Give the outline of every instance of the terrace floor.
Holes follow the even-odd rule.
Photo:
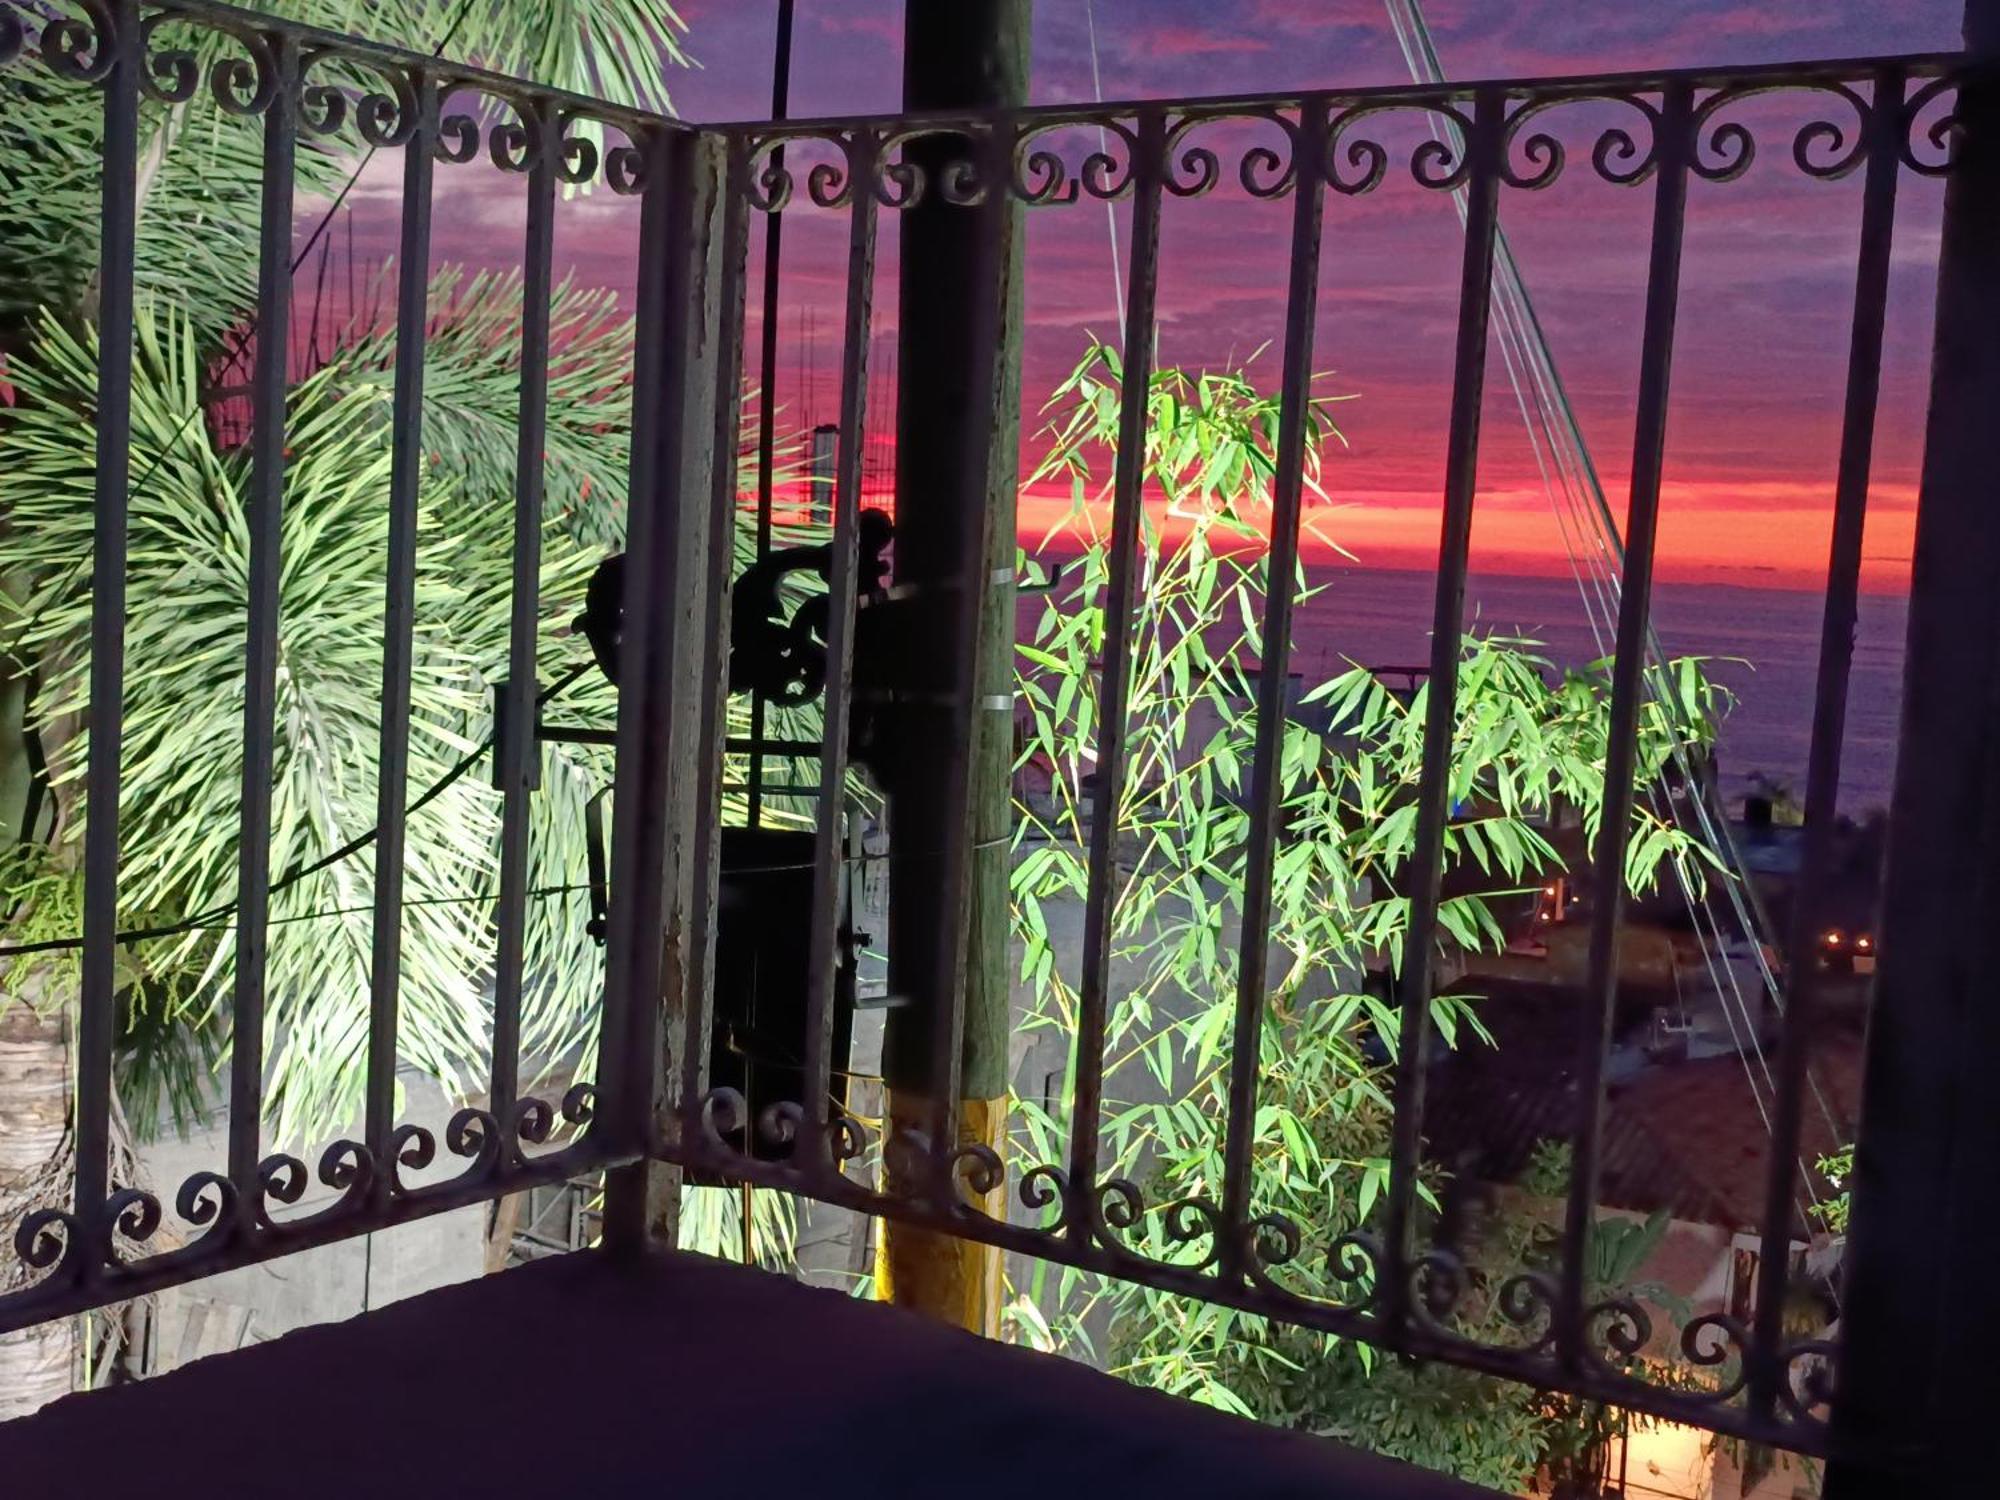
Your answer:
[[[67,1398],[33,1417],[0,1427],[0,1466],[9,1494],[85,1494],[112,1487],[148,1496],[374,1497],[538,1494],[931,1497],[1291,1497],[1465,1500],[1487,1493],[1418,1469],[1147,1392],[1070,1361],[976,1338],[900,1311],[727,1263],[676,1253],[630,1263],[583,1251],[429,1293],[358,1317],[201,1361],[153,1381]]]

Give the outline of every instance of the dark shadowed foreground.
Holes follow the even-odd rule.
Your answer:
[[[91,1473],[107,1480],[119,1454],[183,1455],[151,1467],[148,1496],[282,1494],[292,1499],[393,1495],[678,1494],[1007,1497],[1129,1494],[1447,1500],[1485,1493],[1442,1477],[1131,1387],[1076,1363],[984,1340],[890,1308],[701,1257],[662,1254],[629,1264],[582,1252],[434,1292],[345,1323],[305,1331],[148,1382],[65,1399],[32,1418],[0,1427],[0,1465],[9,1493],[71,1493]]]

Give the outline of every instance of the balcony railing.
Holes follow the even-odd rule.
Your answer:
[[[84,22],[0,9],[0,60],[104,103],[95,545],[91,571],[91,705],[73,1200],[39,1207],[12,1233],[37,1280],[0,1300],[0,1330],[608,1168],[608,1238],[642,1238],[650,1162],[778,1189],[1323,1331],[1813,1454],[1838,1394],[1838,1349],[1782,1327],[1813,1027],[1811,951],[1829,871],[1898,178],[1948,170],[1958,59],[1948,55],[701,128],[199,0],[83,0]],[[1622,908],[1615,893],[1595,905],[1576,1037],[1580,1105],[1559,1272],[1490,1269],[1514,1336],[1501,1343],[1470,1340],[1450,1313],[1480,1270],[1416,1242],[1431,964],[1450,809],[1447,784],[1496,244],[1507,202],[1572,172],[1643,190],[1651,202],[1633,460],[1597,862],[1620,869],[1635,786],[1681,258],[1691,180],[1739,176],[1760,146],[1739,110],[1754,95],[1802,96],[1813,119],[1780,142],[1801,173],[1863,176],[1853,326],[1807,792],[1799,936],[1786,964],[1771,1166],[1755,1312],[1698,1318],[1679,1335],[1683,1358],[1713,1379],[1700,1391],[1647,1382],[1627,1360],[1653,1340],[1652,1319],[1636,1299],[1594,1297],[1586,1284]],[[846,284],[817,785],[844,786],[848,769],[876,240],[883,216],[942,199],[979,223],[996,289],[1009,201],[1050,212],[1129,199],[1120,432],[1070,1143],[1064,1160],[1012,1162],[963,1143],[959,1115],[978,589],[961,588],[951,613],[955,744],[938,870],[955,924],[939,943],[931,1003],[932,1113],[922,1126],[877,1141],[833,1101],[846,830],[841,798],[815,804],[803,1082],[797,1097],[751,1109],[708,1077],[747,246],[753,220],[780,210],[837,215],[845,222]],[[253,473],[229,1160],[181,1185],[171,1207],[187,1225],[180,1249],[149,1249],[166,1211],[152,1195],[109,1178],[121,860],[118,821],[130,415],[135,177],[143,99],[187,100],[203,87],[264,139],[259,323],[288,325],[294,156],[302,135],[400,151],[394,427],[366,1111],[317,1161],[259,1153],[287,348],[259,341],[250,399]],[[1322,234],[1345,203],[1401,173],[1466,203],[1392,1152],[1379,1228],[1335,1234],[1253,1208],[1253,1139]],[[1157,319],[1162,208],[1171,198],[1288,199],[1291,222],[1274,497],[1227,1121],[1226,1176],[1216,1197],[1166,1205],[1174,1262],[1149,1258],[1127,1232],[1152,1209],[1099,1161],[1141,453]],[[412,1183],[440,1143],[396,1118],[395,1093],[427,281],[436,164],[483,152],[520,177],[526,201],[514,598],[498,743],[493,748],[504,801],[488,1102],[451,1120],[443,1150],[465,1162],[456,1176]],[[525,903],[534,794],[538,543],[554,234],[564,184],[636,197],[641,221],[607,978],[600,1075],[555,1102],[520,1092]],[[1003,304],[996,290],[965,353],[972,388],[990,384]],[[1384,142],[1387,116],[1445,127],[1404,153]],[[985,555],[977,526],[958,577],[984,580],[1012,559]],[[305,1218],[285,1211],[315,1176],[338,1196]],[[984,485],[986,453],[968,453],[961,501]],[[879,1149],[897,1190],[877,1185],[856,1164]],[[1324,1287],[1308,1292],[1289,1274],[1316,1257]]]

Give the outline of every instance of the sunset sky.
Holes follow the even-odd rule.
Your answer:
[[[1817,588],[1824,567],[1852,291],[1860,175],[1832,185],[1803,178],[1789,159],[1792,133],[1816,113],[1803,98],[1739,112],[1758,131],[1759,160],[1740,182],[1691,189],[1662,536],[1662,574],[1683,579]],[[1326,391],[1355,397],[1338,410],[1347,446],[1328,448],[1325,481],[1334,505],[1316,523],[1370,566],[1423,567],[1435,557],[1461,232],[1448,196],[1416,189],[1401,166],[1374,195],[1328,199],[1316,357]],[[1453,77],[1544,74],[1952,49],[1960,0],[1597,0],[1432,0],[1426,9]],[[1586,166],[1596,116],[1580,108],[1564,129],[1572,167],[1549,192],[1506,192],[1501,213],[1616,514],[1623,514],[1651,194],[1601,183]],[[1378,0],[1094,0],[1105,98],[1364,85],[1408,78]],[[1289,209],[1221,190],[1204,201],[1170,203],[1163,223],[1160,358],[1193,369],[1243,361],[1281,336]],[[1932,180],[1903,176],[1865,584],[1884,593],[1905,588],[1921,426],[1939,190]],[[1116,336],[1110,225],[1102,204],[1089,202],[1030,215],[1025,392],[1031,411],[1081,351],[1086,335]],[[796,116],[894,110],[900,93],[900,0],[801,0],[792,108]],[[791,422],[827,420],[834,412],[844,229],[838,216],[808,209],[788,215],[778,392]],[[1489,376],[1474,565],[1491,571],[1567,571],[1559,533],[1497,355]],[[701,66],[670,79],[677,110],[692,120],[746,119],[767,113],[775,0],[684,0],[691,52]],[[469,166],[440,173],[435,257],[499,266],[519,261],[520,182]],[[601,192],[565,205],[558,254],[582,279],[624,290],[633,283],[633,206]],[[1037,0],[1032,89],[1038,103],[1093,98],[1085,0]],[[893,215],[886,215],[876,318],[874,457],[884,467],[895,315]],[[393,245],[398,173],[387,159],[366,172],[355,201],[363,246]],[[1406,155],[1420,121],[1384,135]],[[1276,386],[1274,348],[1250,368]],[[1024,533],[1051,508],[1029,497]]]

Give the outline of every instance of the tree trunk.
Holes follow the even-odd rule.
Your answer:
[[[0,992],[0,1291],[10,1290],[21,1278],[10,1240],[22,1214],[61,1193],[68,1183],[68,1113],[70,1086],[65,1015],[60,1009],[46,1016],[18,998]],[[0,1337],[0,1421],[27,1414],[72,1390],[76,1319],[66,1318]]]

